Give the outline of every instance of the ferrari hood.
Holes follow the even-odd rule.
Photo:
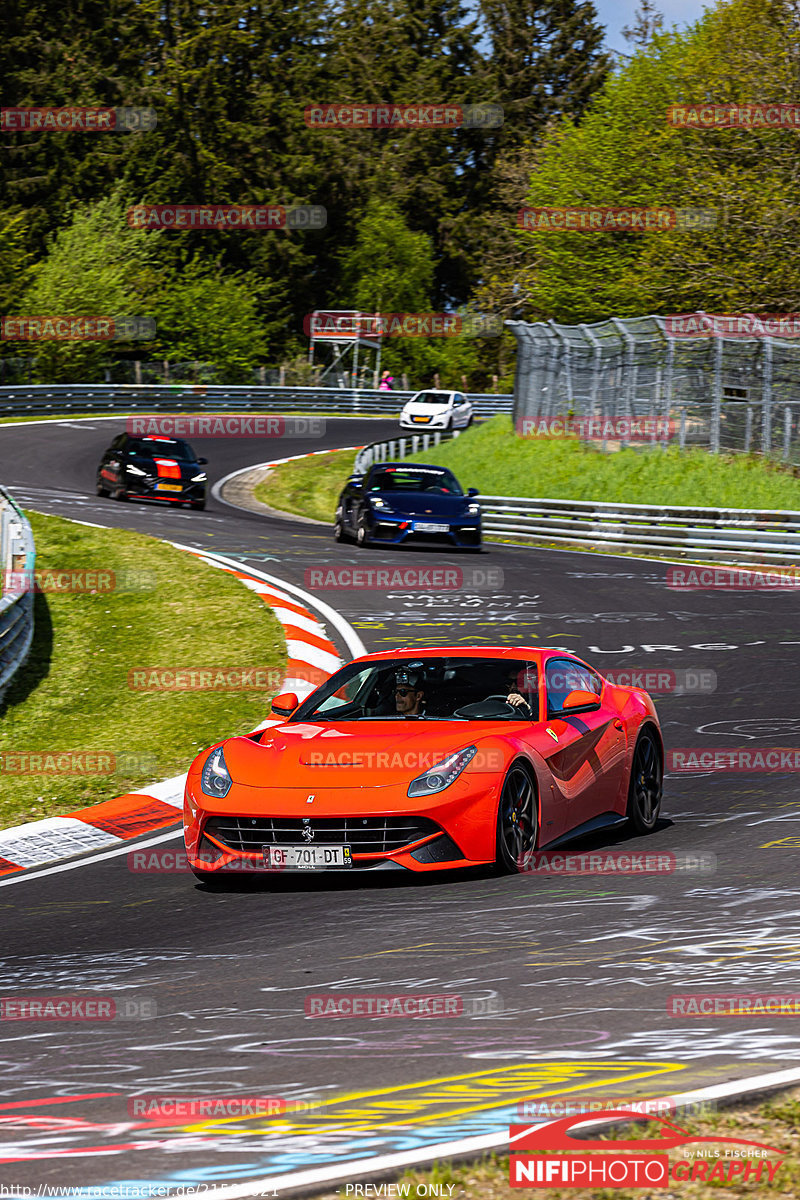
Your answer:
[[[412,780],[459,749],[476,743],[479,731],[462,722],[387,721],[340,724],[284,724],[266,731],[260,744],[248,738],[234,738],[224,744],[225,760],[233,782],[258,787],[336,787],[349,788],[384,786]]]

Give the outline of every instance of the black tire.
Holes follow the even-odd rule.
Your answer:
[[[333,537],[336,542],[343,543],[350,541],[350,539],[344,528],[343,518],[341,513],[337,513],[334,521],[333,530]]]
[[[192,509],[197,511],[201,511],[205,510],[206,504],[205,499],[198,501],[192,501],[190,505]]]
[[[496,867],[504,874],[518,873],[526,869],[535,850],[538,834],[537,797],[533,779],[529,770],[520,762],[515,762],[510,768],[504,780],[498,807],[496,844]]]
[[[369,531],[366,517],[363,513],[359,515],[356,528],[356,541],[359,547],[366,547],[369,543]]]
[[[627,817],[630,824],[638,834],[650,833],[658,822],[663,790],[663,765],[661,748],[654,732],[647,727],[640,732],[634,751],[628,794]]]
[[[109,495],[109,491],[98,481],[96,485],[96,496],[101,497],[107,498]]]
[[[113,498],[118,501],[127,501],[129,497],[124,487],[120,486],[114,491]]]
[[[471,427],[473,424],[474,419],[473,415],[470,415],[466,426],[467,429]]]

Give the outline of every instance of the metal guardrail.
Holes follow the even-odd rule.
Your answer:
[[[0,487],[0,565],[3,571],[0,604],[0,703],[16,673],[25,662],[30,651],[34,633],[33,594],[28,582],[33,579],[35,564],[35,545],[30,524],[7,491]]]
[[[670,557],[714,559],[745,563],[800,564],[800,512],[785,510],[748,510],[682,506],[658,506],[557,499],[481,495],[477,498],[482,508],[484,533],[505,538],[523,539],[532,544],[564,544],[658,552]],[[354,470],[361,474],[374,463],[426,452],[429,448],[458,435],[437,432],[372,443],[357,454]]]
[[[73,384],[43,385],[25,385],[0,386],[0,416],[35,416],[65,413],[158,411],[163,412],[217,412],[245,410],[259,412],[312,411],[322,413],[343,412],[370,415],[399,415],[400,409],[415,393],[411,391],[395,391],[310,387],[260,387],[250,386]],[[478,416],[491,416],[501,412],[511,412],[513,397],[509,395],[474,394],[469,397]]]
[[[363,474],[375,463],[403,459],[408,455],[426,451],[431,447],[459,436],[460,431],[446,432],[441,430],[428,433],[401,435],[394,439],[373,443],[359,450],[354,463],[354,473]]]

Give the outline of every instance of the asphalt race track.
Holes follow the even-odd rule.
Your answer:
[[[0,1099],[0,1179],[7,1186],[107,1184],[226,1185],[347,1161],[503,1128],[520,1099],[567,1091],[602,1096],[680,1092],[800,1064],[798,1018],[677,1018],[667,1014],[667,998],[678,993],[791,993],[796,987],[800,932],[800,799],[794,774],[717,772],[667,776],[662,823],[647,840],[620,834],[585,840],[578,847],[716,854],[715,872],[616,877],[532,875],[287,877],[233,883],[221,893],[207,891],[188,875],[130,873],[124,852],[59,872],[38,872],[0,887],[2,994],[94,994],[156,1004],[156,1017],[99,1023],[7,1023],[0,1052],[6,1093]],[[217,553],[302,587],[307,568],[330,564],[432,564],[501,567],[502,587],[445,593],[320,592],[352,624],[369,650],[452,644],[556,645],[578,652],[602,670],[624,667],[714,671],[716,691],[657,698],[667,748],[800,747],[797,597],[790,592],[679,592],[666,588],[664,564],[589,554],[491,547],[484,556],[339,548],[326,528],[235,510],[212,498],[205,513],[99,499],[94,494],[96,462],[123,422],[93,419],[0,428],[0,479],[24,506],[61,516],[144,532]],[[304,1016],[305,995],[327,990],[451,993],[484,1001],[484,1014],[445,1019],[316,1019]],[[242,466],[306,451],[365,443],[396,429],[392,422],[329,419],[326,437],[306,442],[193,439],[213,481]],[[298,1109],[287,1116],[147,1123],[129,1115],[133,1097],[149,1095],[280,1097]]]

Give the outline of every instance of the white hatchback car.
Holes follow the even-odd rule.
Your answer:
[[[406,429],[421,429],[450,430],[467,428],[473,422],[473,409],[471,403],[463,394],[452,391],[436,389],[430,389],[419,392],[406,403],[400,415],[400,427]]]

